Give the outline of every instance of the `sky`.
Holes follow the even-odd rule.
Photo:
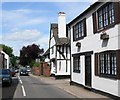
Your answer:
[[[15,0],[17,2],[11,2],[5,1],[7,2],[2,2],[0,6],[0,22],[3,24],[0,24],[0,44],[4,44],[8,46],[12,47],[14,55],[19,56],[20,49],[24,46],[30,45],[34,43],[37,45],[40,45],[40,48],[45,48],[43,49],[47,50],[49,46],[48,41],[49,41],[50,27],[50,23],[57,23],[58,19],[58,12],[65,12],[66,14],[66,24],[73,20],[76,17],[91,5],[93,2],[70,2],[39,2],[32,0],[35,2],[27,2],[29,1],[23,2],[18,2]]]

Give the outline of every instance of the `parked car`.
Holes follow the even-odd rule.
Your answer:
[[[7,85],[11,86],[12,82],[12,76],[10,74],[10,70],[8,69],[0,69],[0,84],[2,84],[2,86]]]
[[[20,75],[27,75],[28,77],[29,73],[25,67],[24,69],[20,69]]]
[[[19,71],[19,69],[17,67],[15,70],[15,73],[18,73]]]
[[[14,77],[16,74],[15,69],[11,68],[10,71],[11,76]]]
[[[25,67],[29,73],[31,70],[31,69],[29,65],[25,66]]]
[[[27,67],[27,71],[30,72],[31,70],[31,68],[29,67]]]

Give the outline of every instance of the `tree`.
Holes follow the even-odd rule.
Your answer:
[[[20,51],[20,64],[24,66],[26,65],[30,65],[30,63],[32,63],[35,59],[39,57],[39,55],[43,53],[44,51],[43,47],[41,50],[40,47],[41,46],[34,44],[31,45],[26,46],[28,47],[23,46],[23,47]]]
[[[16,60],[19,58],[16,56],[12,55],[10,58],[12,66],[15,67],[16,67],[16,63],[17,65]]]
[[[13,54],[12,55],[13,51],[12,47],[7,46],[3,44],[0,44],[0,45],[5,53],[9,55],[11,57]]]
[[[0,47],[2,47],[3,51],[7,54],[9,55],[10,59],[11,66],[14,67],[16,66],[16,61],[17,57],[15,56],[14,56],[12,47],[7,46],[3,44],[0,44]]]

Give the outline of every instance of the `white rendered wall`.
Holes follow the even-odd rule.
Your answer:
[[[7,69],[9,69],[10,58],[9,57],[5,52],[1,51],[4,55],[4,57],[7,61]]]
[[[57,75],[70,75],[70,61],[68,61],[67,69],[67,73],[66,70],[66,61],[64,60],[57,60],[57,73],[54,74]],[[61,65],[60,67],[60,63],[61,61]]]
[[[65,14],[61,13],[59,13],[58,16],[58,33],[59,37],[66,37],[66,19]]]
[[[120,80],[118,80],[118,95],[120,98]]]
[[[52,39],[50,41],[50,59],[55,58],[55,50],[56,50],[54,37],[52,37]],[[51,74],[55,74],[55,66],[53,62],[51,62]],[[54,51],[52,55],[52,47],[54,48],[53,52]],[[51,35],[53,35],[52,30],[51,31]]]
[[[93,51],[94,53],[98,52],[100,52],[108,50],[116,50],[120,48],[120,45],[117,43],[120,42],[120,41],[117,40],[120,40],[120,35],[118,39],[118,29],[120,26],[116,25],[114,27],[107,30],[106,29],[106,33],[109,35],[109,39],[108,42],[106,42],[100,39],[100,34],[102,34],[102,32],[94,34],[93,35],[93,30],[92,15],[86,18],[87,32],[87,37],[83,38],[85,39],[79,40],[80,43],[81,41],[81,47],[80,52],[82,52]],[[92,56],[92,88],[103,91],[104,92],[106,92],[117,96],[119,95],[120,97],[120,92],[118,90],[120,86],[120,82],[118,80],[109,78],[106,78],[95,76],[94,67],[95,67],[94,64],[94,54]],[[73,70],[72,70],[72,81],[73,81],[80,84],[85,85],[85,72],[84,74],[85,70],[85,65],[84,58],[81,58],[81,67],[82,65],[81,69],[81,73],[74,73]],[[78,41],[76,42],[73,42],[73,32],[71,28],[71,52],[72,54],[79,53],[78,51],[77,53],[77,47],[75,46]],[[73,69],[73,61],[72,63],[72,69]]]
[[[84,56],[80,56],[80,62],[81,64],[80,69],[80,73],[77,73],[73,72],[73,66],[71,70],[72,70],[72,75],[71,78],[72,76],[72,81],[73,81],[79,84],[84,85],[85,83],[85,76],[84,78],[85,74],[85,62],[84,64],[85,57]],[[72,63],[71,61],[72,67],[74,62],[73,61],[73,57],[70,59],[72,59]]]
[[[55,52],[56,48],[55,45],[55,41],[53,37],[50,42],[50,59],[55,58]],[[54,52],[52,55],[52,47],[55,49],[53,50]]]
[[[55,74],[55,66],[53,62],[51,62],[51,74]]]
[[[64,48],[64,52],[65,60],[61,54],[59,54],[58,50],[57,53],[57,60],[58,58],[57,63],[57,73],[54,75],[70,75],[70,60],[67,60],[67,66],[66,63],[66,59],[68,59],[70,59],[70,52],[68,52],[67,56],[69,57],[66,58],[66,48],[65,46]],[[67,73],[66,70],[66,65],[67,67]],[[61,61],[61,65],[60,67],[60,63]],[[70,51],[68,49],[67,50]],[[62,48],[61,47],[61,49],[62,49]],[[63,60],[60,60],[61,59]]]

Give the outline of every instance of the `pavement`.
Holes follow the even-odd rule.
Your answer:
[[[73,95],[77,98],[96,98],[101,99],[99,98],[111,100],[109,99],[113,100],[112,99],[106,96],[96,93],[91,91],[78,86],[72,85],[70,85],[70,79],[56,79],[53,77],[38,76],[36,76],[32,74],[29,75],[36,78],[37,78],[41,80],[46,83],[53,85],[59,88],[64,90],[69,93]]]

